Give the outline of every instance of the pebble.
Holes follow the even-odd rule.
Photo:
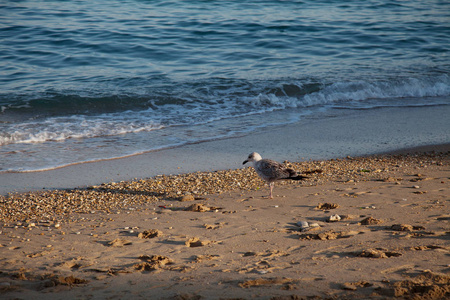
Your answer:
[[[297,226],[298,226],[302,229],[304,229],[310,227],[308,223],[309,222],[303,221],[299,221],[298,223],[297,221]]]
[[[332,215],[330,216],[328,221],[331,222],[336,222],[341,220],[341,217],[337,214]]]

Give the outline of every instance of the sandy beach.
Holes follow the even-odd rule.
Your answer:
[[[450,239],[449,146],[443,145],[439,148],[427,148],[400,154],[285,163],[310,177],[302,182],[280,182],[275,185],[274,199],[267,199],[268,188],[252,168],[158,176],[149,179],[102,184],[79,189],[46,191],[7,195],[1,197],[0,272],[0,291],[2,299],[295,299],[447,299],[450,295]]]

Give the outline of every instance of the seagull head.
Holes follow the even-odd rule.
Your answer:
[[[245,164],[248,162],[256,162],[262,159],[261,155],[255,152],[251,152],[253,153],[249,154],[248,158],[242,163]]]

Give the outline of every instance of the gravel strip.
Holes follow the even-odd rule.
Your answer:
[[[180,200],[183,196],[191,194],[197,197],[239,190],[248,191],[264,188],[265,183],[257,176],[253,168],[249,167],[244,169],[230,170],[211,172],[200,172],[168,176],[162,175],[147,179],[107,183],[97,186],[80,189],[45,191],[11,194],[4,196],[0,196],[0,222],[6,226],[10,223],[22,222],[28,224],[39,222],[63,222],[71,218],[78,213],[115,213],[121,210],[133,210],[146,204],[164,200]],[[435,153],[404,155],[389,155],[339,159],[335,159],[324,161],[312,161],[295,163],[285,162],[286,165],[310,177],[306,180],[302,181],[301,185],[319,185],[329,181],[342,182],[355,182],[371,180],[396,181],[403,179],[393,177],[397,171],[408,172],[412,175],[417,167],[425,167],[433,165],[449,166],[449,152],[445,153]],[[300,184],[293,181],[281,181],[276,186]]]

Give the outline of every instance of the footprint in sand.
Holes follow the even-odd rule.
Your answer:
[[[221,256],[217,255],[210,255],[206,254],[208,255],[195,255],[193,259],[193,262],[196,263],[200,263],[206,261],[215,260],[213,259],[217,259]]]
[[[127,245],[131,245],[132,243],[132,242],[127,240],[121,239],[120,240],[119,238],[107,243],[108,246],[115,247],[122,247]]]
[[[369,249],[356,252],[354,254],[359,257],[377,258],[381,258],[398,257],[403,255],[399,252],[389,251],[385,249],[378,248],[376,249]]]
[[[164,234],[159,230],[155,229],[149,229],[151,230],[146,230],[138,234],[138,237],[141,239],[149,239],[161,236]]]
[[[216,212],[221,209],[223,208],[219,207],[208,207],[202,204],[193,204],[184,209],[186,211],[199,212],[216,211]]]
[[[378,219],[376,219],[372,217],[368,217],[364,219],[359,223],[362,225],[375,225],[383,223],[383,221]]]
[[[154,271],[159,269],[166,265],[170,265],[174,263],[172,260],[165,256],[159,255],[142,255],[138,257],[144,262],[133,265],[135,269],[141,271]]]
[[[319,203],[316,207],[315,209],[320,210],[326,210],[335,209],[339,208],[339,205],[335,203]]]
[[[213,224],[204,224],[203,226],[207,229],[213,229],[213,230],[222,228],[226,223],[217,223]]]
[[[421,226],[414,226],[407,224],[395,224],[388,228],[389,229],[396,231],[408,231],[421,230],[425,230],[425,227]]]
[[[209,241],[206,240],[202,241],[198,238],[196,237],[192,237],[194,238],[190,238],[187,242],[186,240],[185,245],[188,247],[199,247],[207,245],[213,242]]]
[[[299,235],[299,239],[304,240],[331,240],[343,238],[349,238],[355,235],[365,232],[361,231],[348,231],[336,232],[332,230],[331,230],[324,232],[315,234],[311,233],[308,233]]]
[[[425,272],[416,276],[416,277],[394,283],[391,287],[396,297],[400,297],[410,299],[442,299],[447,298],[449,293],[450,279],[449,275],[434,273],[430,271],[423,271]]]
[[[342,289],[347,290],[353,290],[353,291],[357,290],[358,287],[370,287],[374,285],[369,282],[361,280],[362,281],[354,282],[347,282],[342,285]]]

